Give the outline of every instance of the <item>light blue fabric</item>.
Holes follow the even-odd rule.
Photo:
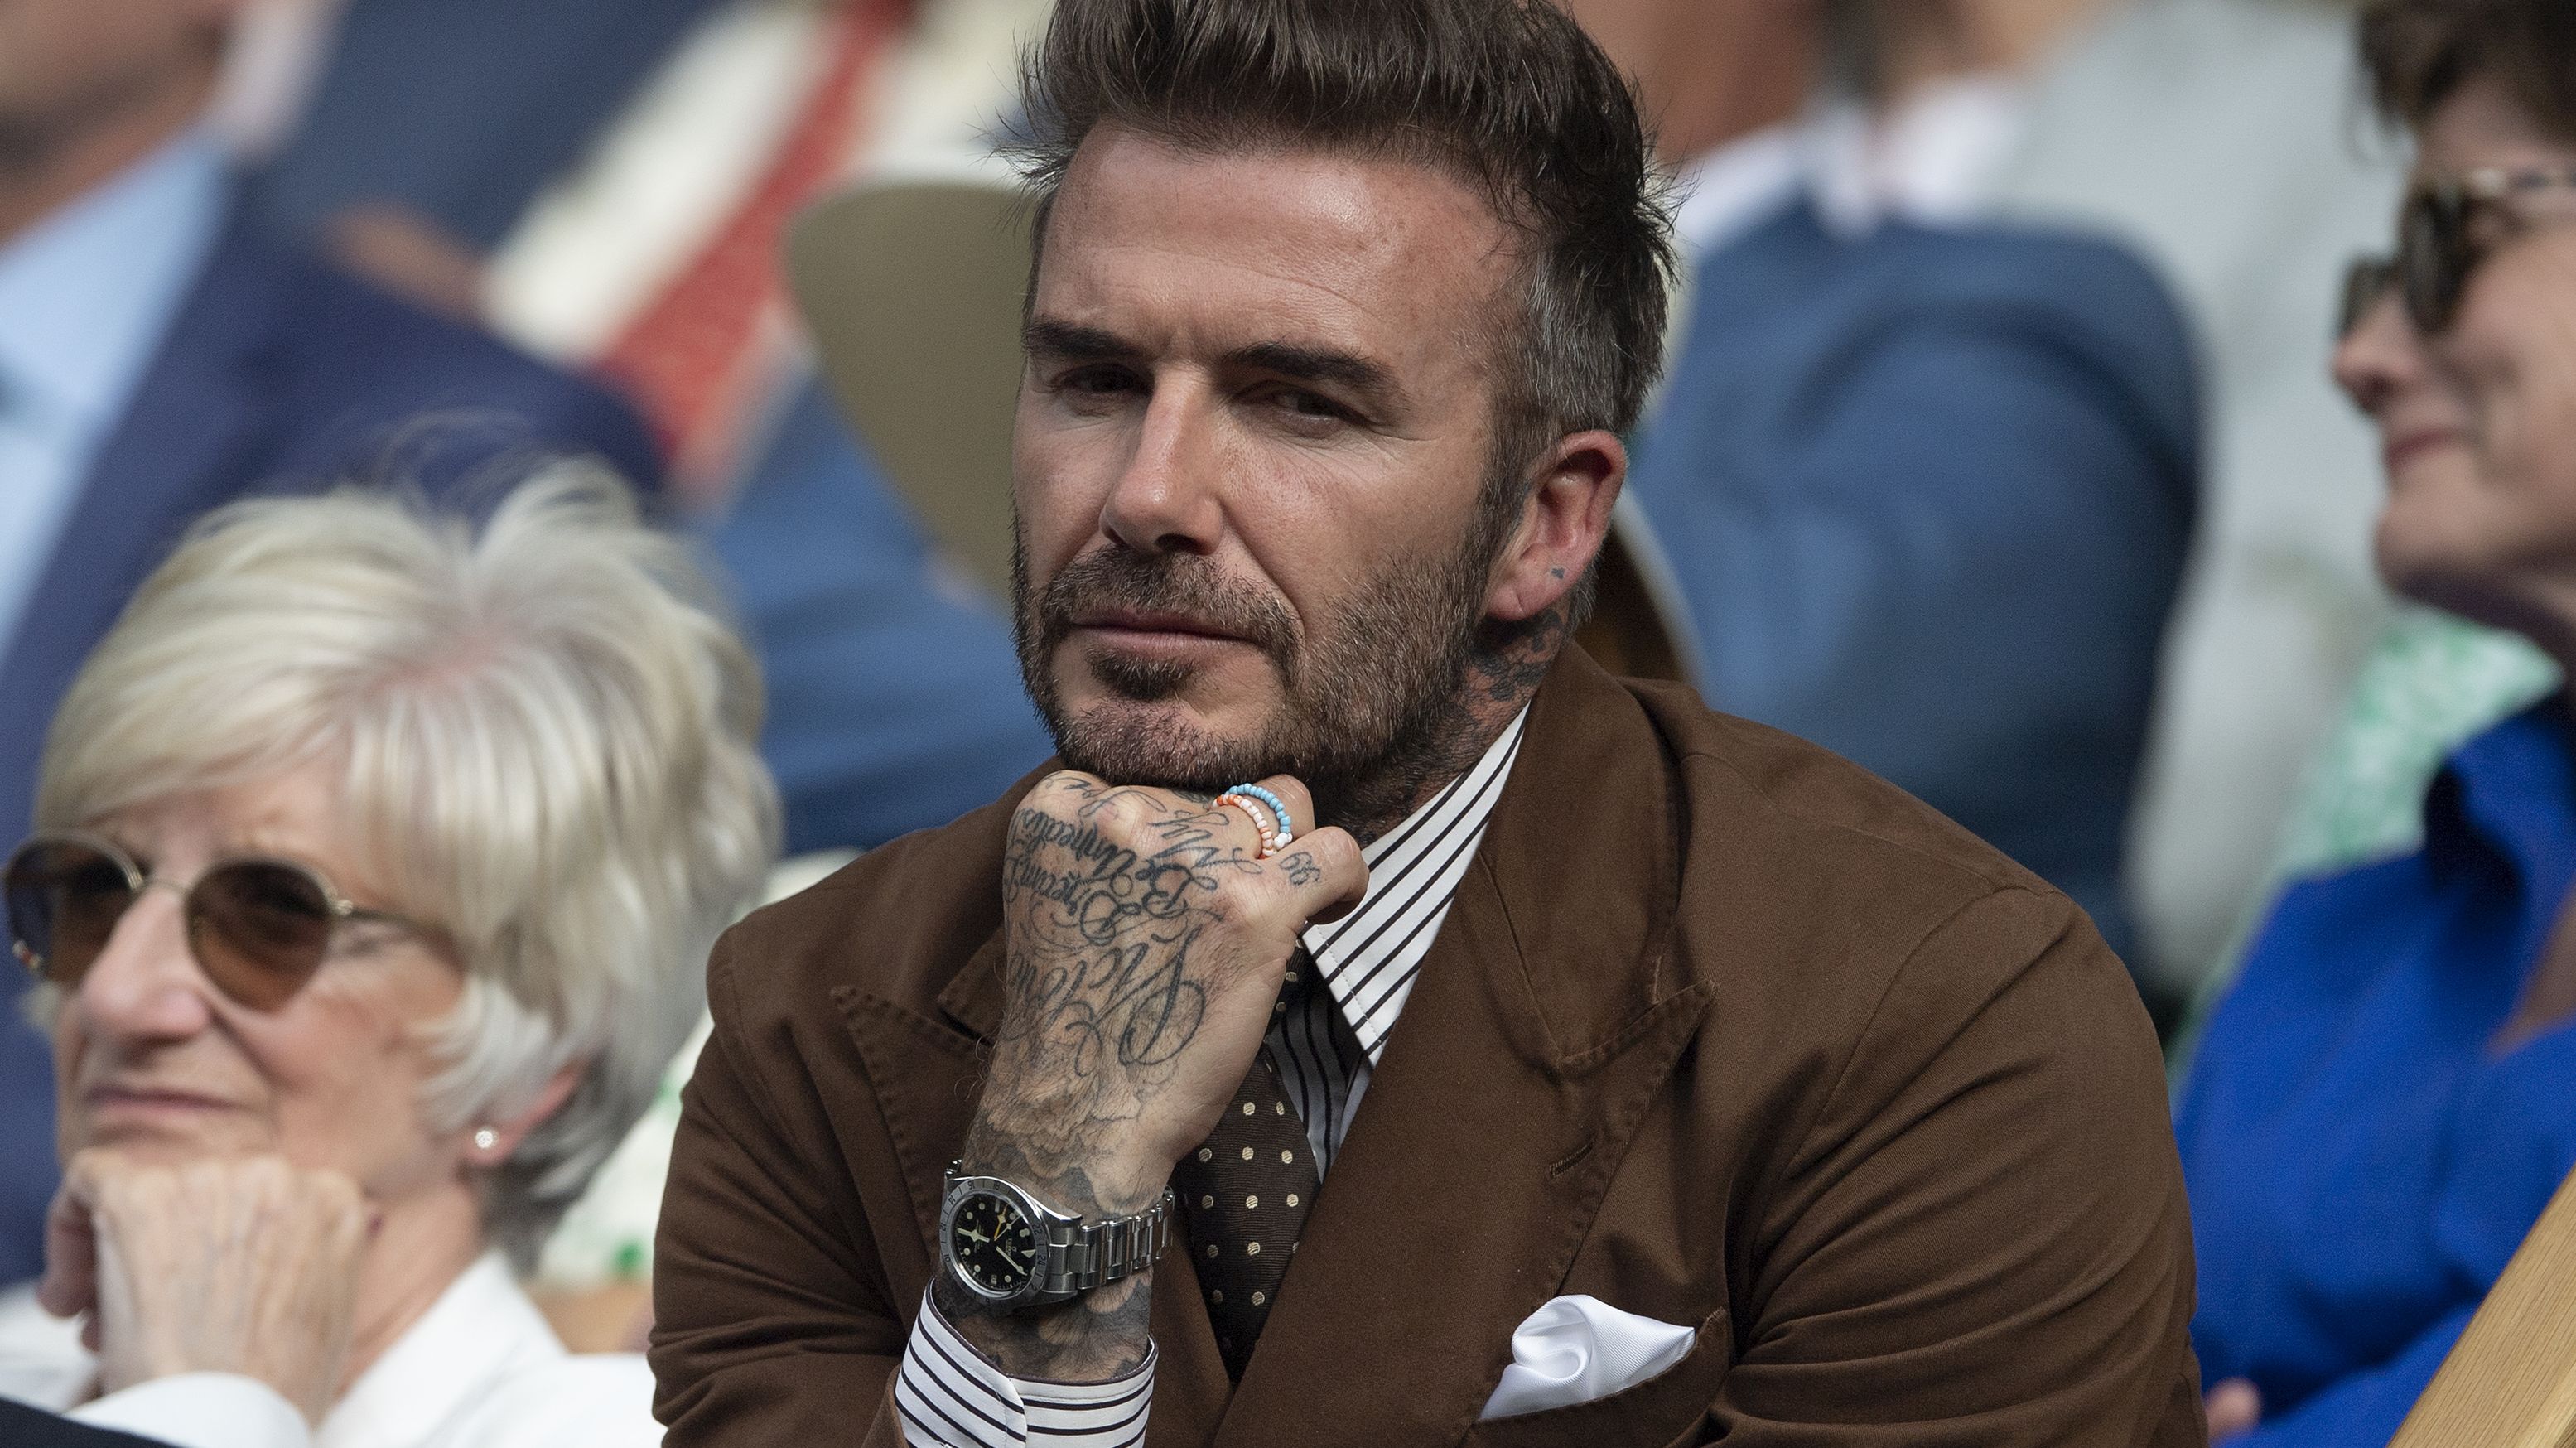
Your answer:
[[[1682,354],[1638,445],[1632,485],[1666,549],[1700,640],[1707,702],[1820,743],[1918,795],[2069,893],[2125,956],[2132,943],[2120,894],[2121,856],[2165,627],[2195,516],[2199,443],[2195,370],[2184,325],[2165,289],[2126,251],[2078,234],[1997,225],[1938,229],[1894,220],[1856,238],[1831,234],[1803,195],[1699,263]]]
[[[104,441],[119,420],[220,230],[225,211],[225,162],[210,138],[193,132],[133,166],[125,174],[0,247],[0,641],[12,635]]]
[[[2246,1444],[2267,1448],[2349,1448],[2386,1443],[2576,1159],[2576,1028],[2563,1023],[2499,1055],[2494,1048],[2576,884],[2576,745],[2563,694],[2491,728],[2456,752],[2427,795],[2421,850],[2291,887],[2280,898],[2234,988],[2214,1013],[2183,1093],[2177,1128],[2191,1200],[2200,1292],[2194,1335],[2205,1381],[2250,1377],[2265,1397],[2266,1423]]]

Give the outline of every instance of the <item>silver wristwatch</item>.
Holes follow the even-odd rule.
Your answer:
[[[1168,1187],[1155,1207],[1134,1215],[1090,1220],[1058,1212],[1007,1179],[961,1174],[962,1163],[953,1162],[946,1175],[939,1229],[942,1270],[988,1312],[1005,1312],[1062,1302],[1152,1266],[1168,1244],[1175,1199]]]

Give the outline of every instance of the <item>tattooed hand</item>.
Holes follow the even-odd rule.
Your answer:
[[[1301,834],[1281,857],[1260,861],[1258,832],[1244,812],[1166,790],[1114,785],[1075,771],[1051,774],[1022,801],[1013,819],[1003,864],[1007,1002],[978,1114],[963,1151],[966,1170],[1014,1179],[1057,1209],[1092,1217],[1141,1211],[1159,1197],[1175,1162],[1208,1135],[1255,1060],[1300,931],[1311,920],[1332,918],[1359,902],[1367,875],[1356,841],[1337,827]],[[1009,1371],[1064,1380],[1113,1377],[1143,1358],[1148,1273],[1048,1312],[958,1325]],[[1299,782],[1281,775],[1261,782],[1287,802],[1296,823],[1312,821],[1312,802]]]

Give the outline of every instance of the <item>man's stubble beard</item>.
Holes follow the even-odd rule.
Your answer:
[[[1397,563],[1302,632],[1279,598],[1228,578],[1201,556],[1102,549],[1069,563],[1034,597],[1017,538],[1014,549],[1015,631],[1025,685],[1067,765],[1112,781],[1207,792],[1285,772],[1308,786],[1322,823],[1343,824],[1365,842],[1409,813],[1426,789],[1462,771],[1485,744],[1486,723],[1466,699],[1472,666],[1489,651],[1484,611],[1492,565],[1519,514],[1487,495],[1467,536],[1444,556]],[[1196,675],[1193,666],[1169,661],[1124,659],[1104,649],[1083,662],[1114,699],[1077,718],[1067,716],[1052,668],[1080,607],[1100,603],[1184,614],[1245,638],[1269,660],[1284,702],[1254,738],[1214,737],[1153,705],[1173,699]]]

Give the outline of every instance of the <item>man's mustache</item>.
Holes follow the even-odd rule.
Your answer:
[[[1071,561],[1049,581],[1039,602],[1040,642],[1049,653],[1070,634],[1078,617],[1105,609],[1180,615],[1206,628],[1250,642],[1286,669],[1296,657],[1299,635],[1293,615],[1275,593],[1227,576],[1211,561],[1184,553],[1148,558],[1118,549],[1103,549]]]

